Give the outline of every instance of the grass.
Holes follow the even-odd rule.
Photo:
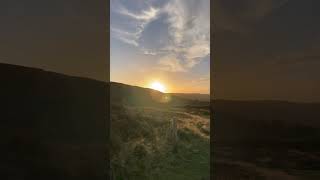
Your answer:
[[[181,109],[159,109],[136,107],[123,107],[120,106],[112,108],[111,127],[112,150],[111,155],[111,160],[113,176],[115,180],[127,179],[134,180],[183,180],[198,180],[209,179],[210,169],[210,150],[209,135],[201,132],[201,127],[205,126],[209,127],[209,119],[194,115],[189,114]],[[178,133],[178,140],[176,144],[173,143],[169,136],[171,121],[174,117],[177,121]],[[200,127],[199,123],[203,123]]]

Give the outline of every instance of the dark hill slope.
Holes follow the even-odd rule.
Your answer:
[[[82,78],[72,77],[44,71],[36,69],[4,64],[0,64],[0,79],[1,85],[0,94],[1,102],[0,107],[1,111],[0,126],[1,149],[0,174],[1,179],[8,177],[13,180],[20,179],[105,179],[105,175],[107,131],[107,84],[100,82]]]

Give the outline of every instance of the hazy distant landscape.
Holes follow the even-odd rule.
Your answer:
[[[175,179],[196,180],[209,179],[210,169],[210,123],[209,102],[204,102],[197,100],[186,99],[175,95],[161,93],[154,90],[142,88],[116,83],[111,83],[111,163],[113,179]],[[160,101],[165,97],[170,100],[164,102]],[[176,130],[173,124],[176,120]]]

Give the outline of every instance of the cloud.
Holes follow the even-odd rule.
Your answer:
[[[158,17],[159,11],[159,9],[151,6],[149,6],[145,9],[143,9],[138,13],[131,11],[124,6],[119,2],[115,3],[117,2],[111,1],[116,4],[113,6],[114,10],[114,12],[124,17],[129,18],[132,23],[128,23],[127,25],[131,27],[126,27],[126,29],[131,29],[131,32],[124,30],[115,27],[111,25],[111,29],[115,36],[117,38],[123,42],[134,46],[139,46],[139,40],[141,36],[141,34],[144,30],[147,25]]]
[[[193,44],[191,45],[193,46],[188,47],[187,50],[185,50],[186,57],[189,59],[201,58],[206,56],[210,54],[210,48],[207,42],[202,42],[204,43],[198,42]]]
[[[148,50],[144,49],[143,52],[143,54],[148,55],[153,55],[154,56],[158,54],[156,51]]]
[[[186,70],[183,66],[180,61],[175,55],[171,54],[171,55],[164,56],[159,60],[158,64],[160,65],[160,69],[165,71],[174,72],[185,72]]]
[[[180,72],[184,72],[192,68],[199,63],[210,54],[210,0],[171,0],[160,6],[155,6],[150,3],[146,3],[144,7],[139,6],[138,10],[130,10],[118,1],[113,11],[119,15],[128,19],[128,23],[121,29],[111,26],[112,34],[118,39],[125,43],[138,47],[143,54],[157,56],[158,64],[164,70]],[[168,33],[165,33],[168,40],[164,44],[160,43],[160,40],[165,38],[157,34],[151,36],[159,36],[159,42],[152,42],[153,43],[159,43],[159,47],[155,49],[144,47],[142,43],[145,37],[143,33],[148,26],[148,25],[153,26],[152,22],[160,19],[165,22],[162,26],[167,26]]]
[[[127,39],[121,36],[119,36],[118,39],[125,43],[132,45],[137,47],[139,45],[137,41],[131,39]]]
[[[142,21],[149,22],[157,17],[159,11],[160,10],[153,7],[148,7],[150,8],[146,10],[142,10],[142,12],[140,14],[131,12],[127,9],[122,6],[119,10],[118,13],[119,13],[126,16],[133,18],[133,19]]]
[[[209,0],[203,0],[201,1],[197,0],[172,0],[164,7],[163,11],[167,13],[168,17],[167,21],[169,26],[169,34],[172,40],[171,44],[166,48],[177,54],[185,69],[191,68],[197,64],[201,62],[202,59],[210,54],[210,17]]]
[[[138,42],[138,34],[125,31],[123,31],[123,30],[112,27],[111,26],[111,31],[114,36],[115,37],[123,42],[137,47],[139,45]]]

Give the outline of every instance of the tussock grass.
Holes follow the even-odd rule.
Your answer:
[[[119,180],[123,179],[156,180],[177,180],[181,179],[186,180],[209,179],[209,150],[210,152],[208,133],[203,133],[201,129],[204,126],[209,127],[209,119],[200,118],[182,111],[178,111],[175,109],[157,109],[137,107],[114,106],[111,110],[111,167],[114,180]],[[174,117],[177,121],[177,127],[178,141],[174,144],[170,136],[171,126],[171,122]]]

